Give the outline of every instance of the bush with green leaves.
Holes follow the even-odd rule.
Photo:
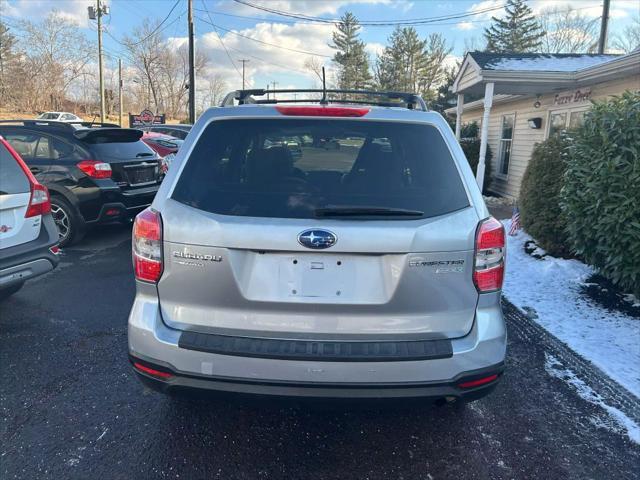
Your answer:
[[[477,138],[479,133],[479,126],[476,121],[472,121],[461,126],[461,132],[460,134],[461,138],[466,139]]]
[[[561,203],[567,219],[567,231],[573,250],[623,290],[640,295],[640,92],[626,92],[607,101],[594,103],[582,126],[572,133],[573,140],[569,150],[564,187],[561,194]]]
[[[565,257],[570,254],[566,232],[566,218],[561,210],[560,197],[566,166],[568,141],[565,136],[556,135],[536,145],[522,179],[519,201],[522,225],[527,232],[535,238],[536,243],[552,255]]]
[[[476,174],[478,162],[479,162],[480,140],[476,138],[461,138],[460,143],[462,148],[474,174]],[[488,144],[485,159],[485,170],[483,187],[483,191],[487,191],[489,189],[491,182],[491,167],[492,153]]]

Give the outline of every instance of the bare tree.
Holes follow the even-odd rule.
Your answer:
[[[158,29],[158,23],[145,19],[139,28],[134,30],[133,34],[125,39],[124,43],[132,60],[136,74],[133,80],[138,85],[136,97],[144,99],[146,90],[146,106],[151,107],[157,112],[164,112],[168,118],[176,118],[186,112],[188,92],[188,52],[185,44],[166,41]],[[207,64],[207,57],[198,52],[195,65],[196,75],[200,73]]]
[[[549,53],[585,53],[595,51],[599,18],[589,18],[570,6],[564,7],[554,7],[543,10],[539,16],[539,20],[545,33],[542,39],[542,51]]]
[[[158,22],[153,23],[148,19],[144,19],[142,24],[134,30],[131,36],[125,37],[124,43],[132,60],[137,74],[134,82],[138,83],[144,92],[146,86],[147,97],[146,106],[151,107],[152,100],[154,110],[158,110],[160,101],[158,80],[161,67],[162,47],[162,39],[161,35],[158,31]]]
[[[220,104],[226,93],[228,87],[221,74],[205,75],[207,78],[199,82],[201,92],[199,93],[200,103],[199,111],[201,112],[212,106],[216,106]]]
[[[18,36],[20,40],[18,44],[19,50],[13,52],[12,58],[17,59],[14,70],[6,79],[12,86],[12,92],[15,109],[25,111],[37,111],[49,108],[58,109],[66,99],[72,83],[86,75],[88,65],[94,53],[90,43],[80,31],[76,23],[54,10],[40,22],[20,21]]]
[[[622,32],[614,36],[612,44],[612,47],[625,53],[629,53],[639,48],[640,48],[640,15],[638,15],[632,19],[631,23],[624,28]]]
[[[308,70],[314,74],[318,79],[321,85],[322,83],[322,69],[323,65],[321,61],[318,57],[314,56],[308,56],[304,63],[304,68]]]

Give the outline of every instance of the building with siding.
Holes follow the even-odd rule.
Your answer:
[[[626,55],[560,54],[497,54],[481,52],[470,52],[465,57],[451,90],[458,95],[458,105],[447,110],[446,115],[456,116],[456,134],[459,139],[463,124],[477,122],[481,142],[478,178],[480,184],[484,167],[484,154],[487,144],[493,153],[491,165],[491,191],[505,197],[518,198],[521,181],[535,145],[562,129],[579,125],[593,100],[601,100],[628,90],[640,91],[640,50]]]

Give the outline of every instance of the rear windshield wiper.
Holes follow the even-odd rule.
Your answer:
[[[136,154],[136,158],[141,157],[154,156],[154,154],[152,153],[146,152],[143,152]]]
[[[423,216],[425,212],[415,210],[395,208],[379,207],[355,206],[345,206],[341,207],[331,207],[319,208],[314,211],[315,217],[364,216]]]

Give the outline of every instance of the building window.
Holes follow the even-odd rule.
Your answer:
[[[502,125],[501,136],[499,146],[499,173],[503,175],[508,175],[513,135],[513,131],[515,119],[515,115],[506,115],[502,117]]]
[[[549,137],[556,135],[562,131],[566,128],[567,112],[562,112],[560,113],[553,113],[550,115],[549,130]]]
[[[554,111],[549,114],[549,120],[548,137],[554,136],[566,129],[572,129],[577,128],[583,124],[585,114],[589,110],[583,108],[579,110],[572,110]]]
[[[569,127],[570,129],[574,129],[579,127],[583,124],[586,111],[575,111],[570,113]]]

